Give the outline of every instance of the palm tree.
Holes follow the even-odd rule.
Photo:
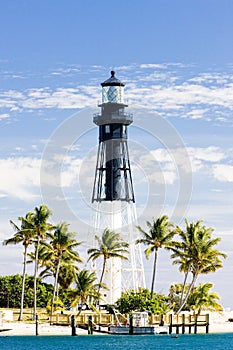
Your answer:
[[[180,300],[180,296],[182,292],[183,288],[183,284],[179,283],[180,284],[172,284],[169,289],[169,296],[168,294],[170,304],[172,309],[178,308]]]
[[[123,241],[119,234],[112,231],[107,228],[103,231],[102,237],[95,236],[95,240],[97,241],[98,245],[98,247],[89,249],[88,252],[89,256],[88,261],[92,259],[94,261],[99,258],[102,257],[103,259],[103,263],[101,275],[99,283],[98,293],[100,292],[100,288],[101,288],[106,267],[107,260],[113,258],[119,258],[123,260],[128,260],[128,258],[123,254],[128,253],[128,249],[129,245],[127,242]]]
[[[213,228],[207,228],[203,225],[201,227],[201,221],[189,225],[188,221],[186,219],[186,232],[182,232],[181,235],[182,241],[180,246],[178,242],[175,247],[175,242],[172,248],[173,251],[172,258],[175,258],[173,264],[180,264],[180,271],[186,272],[185,273],[184,287],[186,285],[187,277],[190,272],[192,276],[191,282],[187,291],[185,297],[183,297],[184,293],[183,293],[179,308],[176,312],[177,315],[183,308],[188,299],[189,295],[194,289],[195,284],[199,275],[202,274],[207,274],[215,271],[223,266],[221,258],[226,258],[226,254],[225,254],[214,248],[219,242],[222,238],[212,238]],[[187,238],[190,234],[189,239]],[[192,232],[191,236],[190,232]]]
[[[218,311],[222,310],[222,306],[217,302],[221,299],[220,298],[218,294],[212,291],[211,293],[210,289],[214,286],[213,285],[212,283],[200,283],[200,285],[194,289],[194,291],[190,296],[188,299],[188,303],[193,310],[197,310],[197,316],[199,316],[200,315],[202,310]]]
[[[53,314],[55,297],[58,290],[58,281],[60,268],[62,263],[64,262],[67,264],[69,263],[71,266],[73,262],[82,262],[81,258],[75,248],[82,243],[73,238],[77,234],[68,230],[69,226],[66,222],[62,222],[56,226],[55,230],[53,235],[50,235],[51,240],[50,243],[43,242],[43,246],[45,247],[45,251],[43,255],[44,263],[46,267],[44,271],[41,274],[41,276],[48,274],[49,271],[51,271],[55,278],[51,309],[51,315]]]
[[[190,272],[192,264],[192,250],[194,246],[196,237],[198,236],[198,232],[200,232],[201,228],[202,220],[200,220],[195,223],[189,223],[187,219],[185,220],[186,226],[186,232],[177,226],[175,232],[179,235],[180,241],[173,241],[171,249],[174,253],[170,256],[174,259],[173,261],[173,265],[179,265],[179,271],[185,273],[183,286],[182,288],[180,300],[180,305],[182,304],[186,287],[188,276]],[[206,234],[207,237],[207,231]]]
[[[33,212],[30,213],[30,221],[27,223],[32,226],[31,227],[32,232],[34,232],[35,242],[34,240],[35,248],[35,254],[34,275],[34,299],[33,314],[33,318],[35,321],[37,310],[37,286],[38,264],[38,258],[40,245],[41,241],[45,239],[47,236],[49,231],[50,231],[54,228],[51,224],[47,223],[49,218],[52,213],[50,209],[45,205],[41,205],[40,208],[36,207]]]
[[[65,262],[67,261],[62,261],[59,271],[58,278],[58,283],[62,290],[62,292],[70,287],[71,284],[75,281],[75,277],[77,273],[79,270],[78,266],[72,261],[67,260],[69,261]]]
[[[147,220],[146,224],[149,230],[147,232],[139,226],[136,227],[144,237],[140,239],[137,239],[136,244],[142,243],[148,247],[145,251],[146,258],[149,259],[151,253],[154,252],[154,259],[152,276],[151,289],[151,299],[154,291],[155,277],[157,265],[158,251],[161,248],[170,249],[173,236],[175,234],[173,230],[173,223],[169,222],[168,217],[164,215],[155,220],[153,217],[153,222],[151,223]]]
[[[23,257],[23,267],[22,282],[21,301],[20,308],[20,312],[18,320],[21,321],[23,317],[24,291],[25,293],[25,280],[26,274],[27,256],[28,248],[33,242],[33,238],[34,234],[31,230],[31,225],[27,224],[30,220],[29,215],[30,217],[30,213],[28,214],[27,214],[25,218],[21,217],[17,219],[21,221],[21,227],[18,227],[11,219],[10,222],[16,232],[13,237],[6,240],[4,240],[3,245],[14,244],[22,243],[24,247]]]
[[[76,274],[75,279],[75,285],[76,283],[75,289],[73,289],[68,292],[68,296],[73,300],[71,305],[74,307],[78,305],[80,302],[80,307],[77,317],[81,313],[83,305],[86,303],[88,305],[92,304],[90,305],[93,307],[92,303],[92,299],[94,301],[98,299],[99,295],[98,291],[97,293],[97,288],[98,284],[94,283],[96,282],[96,274],[85,269]]]

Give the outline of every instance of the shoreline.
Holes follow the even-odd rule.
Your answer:
[[[11,336],[31,336],[36,335],[36,323],[28,323],[20,321],[13,322],[9,322],[5,321],[0,329],[0,337]],[[233,322],[228,321],[229,318],[233,318],[233,311],[219,313],[213,312],[210,313],[210,317],[209,334],[218,333],[233,333]],[[38,336],[71,336],[71,326],[65,326],[51,325],[47,322],[43,323],[38,323]],[[88,335],[88,331],[81,328],[76,327],[76,335]],[[201,334],[205,333],[205,330],[199,327],[196,334]],[[107,333],[94,332],[92,333],[95,335],[107,335]]]
[[[36,336],[36,324],[17,321],[18,322],[4,322],[3,326],[0,330],[0,337],[3,336]],[[38,324],[38,336],[63,336],[70,335],[71,337],[71,330],[72,332],[71,326],[63,326],[51,325],[48,323],[42,323]],[[76,334],[79,335],[87,335],[87,331],[77,327],[76,330]]]

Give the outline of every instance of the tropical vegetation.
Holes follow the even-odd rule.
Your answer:
[[[212,235],[213,229],[203,225],[201,220],[195,223],[190,223],[186,219],[186,228],[184,231],[177,226],[176,231],[179,235],[180,241],[174,241],[171,246],[173,263],[175,265],[179,265],[179,270],[184,273],[184,279],[180,301],[178,309],[176,311],[177,314],[184,308],[190,294],[194,292],[195,284],[199,275],[214,272],[218,269],[223,267],[222,258],[226,258],[226,254],[216,249],[216,245],[220,242],[221,238],[213,238]],[[189,275],[191,275],[191,282],[186,292],[185,291]]]
[[[71,307],[75,307],[79,304],[79,310],[78,315],[80,314],[84,305],[84,304],[88,307],[93,309],[94,307],[95,302],[99,299],[98,287],[99,287],[96,280],[97,279],[96,274],[85,269],[76,274],[75,281],[75,287],[68,292],[68,296],[72,301]]]
[[[66,307],[76,307],[80,313],[84,306],[93,309],[100,300],[104,301],[103,294],[107,287],[104,283],[107,265],[113,261],[128,260],[129,244],[121,238],[121,234],[107,228],[99,235],[95,235],[96,245],[87,250],[87,263],[97,261],[101,267],[98,274],[90,268],[79,268],[84,261],[80,254],[82,243],[77,238],[77,233],[69,231],[69,223],[63,222],[53,226],[50,222],[51,210],[44,204],[18,218],[19,224],[14,221],[9,221],[15,234],[3,242],[4,245],[19,244],[23,245],[23,264],[22,275],[6,276],[0,276],[0,307],[9,307],[20,308],[19,321],[23,319],[23,309],[30,307],[34,318],[37,312],[37,307],[46,307],[52,316],[56,310],[62,310]],[[120,312],[126,314],[136,311],[146,310],[153,314],[166,314],[170,309],[178,313],[182,310],[190,310],[198,314],[203,310],[221,310],[220,297],[212,289],[214,284],[201,282],[197,286],[197,280],[203,275],[213,273],[222,267],[227,254],[216,249],[221,239],[213,235],[213,229],[205,226],[202,220],[194,222],[185,221],[185,227],[181,228],[168,220],[168,216],[164,215],[146,222],[146,230],[141,226],[136,226],[139,234],[135,244],[145,245],[145,257],[149,260],[152,254],[154,259],[150,265],[151,273],[151,284],[150,289],[140,288],[136,290],[125,290],[113,306]],[[177,267],[183,276],[183,283],[172,283],[168,295],[164,295],[159,292],[156,282],[156,272],[159,267],[158,262],[158,253],[162,248],[170,252],[171,263]],[[34,263],[34,276],[28,276],[27,268],[30,263]],[[53,283],[46,283],[47,278],[52,279]]]
[[[134,311],[143,311],[147,310],[152,314],[165,315],[169,310],[169,298],[161,294],[154,293],[151,299],[151,294],[148,289],[140,288],[138,291],[130,290],[122,293],[122,297],[117,300],[116,305],[120,313],[125,314],[129,314]]]
[[[17,244],[21,243],[24,247],[23,258],[23,269],[22,280],[21,297],[20,312],[19,317],[19,321],[22,320],[23,314],[24,297],[25,285],[26,273],[27,259],[28,249],[31,244],[32,246],[33,240],[33,233],[30,229],[30,225],[28,225],[28,222],[30,214],[27,214],[25,220],[22,216],[18,219],[22,222],[20,227],[11,220],[10,222],[16,232],[13,237],[8,239],[3,242],[4,245],[13,244]]]
[[[95,238],[98,244],[98,248],[92,248],[88,249],[89,256],[88,260],[92,260],[94,261],[99,258],[103,258],[102,270],[99,282],[98,294],[102,285],[107,262],[108,259],[118,258],[124,260],[128,260],[128,257],[124,254],[127,254],[129,245],[128,243],[122,240],[121,236],[117,233],[106,228],[103,232],[101,237],[96,235]]]
[[[158,251],[163,248],[168,250],[172,244],[172,239],[174,235],[173,227],[173,223],[168,221],[168,217],[165,215],[156,219],[153,218],[153,222],[152,223],[148,221],[146,223],[149,231],[145,231],[141,226],[137,226],[138,231],[139,230],[143,237],[139,239],[137,239],[136,244],[142,243],[147,247],[145,251],[146,258],[149,259],[151,253],[154,253],[154,257],[152,273],[151,290],[151,299],[154,291],[155,277],[157,265]]]
[[[53,314],[54,309],[54,305],[56,294],[58,299],[58,290],[59,272],[61,267],[63,263],[72,265],[73,262],[82,262],[78,252],[74,249],[81,244],[74,238],[75,234],[74,232],[69,232],[69,226],[66,222],[62,222],[55,227],[54,233],[49,235],[49,243],[43,242],[43,246],[44,250],[42,257],[42,266],[45,266],[45,269],[41,272],[40,276],[54,276],[54,285],[52,301],[51,306],[51,314]]]
[[[5,276],[0,276],[0,308],[20,308],[21,304],[21,295],[22,281],[23,279],[21,274],[15,274],[17,275]],[[38,278],[37,283],[37,306],[41,308],[45,308],[51,299],[52,298],[53,288],[52,284],[47,283]],[[25,277],[24,307],[25,308],[33,308],[34,298],[34,277],[26,274]]]

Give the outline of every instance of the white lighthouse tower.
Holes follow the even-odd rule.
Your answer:
[[[108,287],[108,291],[104,291],[104,299],[106,303],[113,304],[121,295],[122,290],[131,289],[137,290],[140,287],[145,287],[145,279],[141,252],[140,247],[135,245],[135,241],[137,237],[135,230],[135,226],[137,222],[134,193],[127,140],[128,136],[128,127],[133,121],[133,115],[125,113],[124,92],[124,86],[126,85],[115,77],[115,72],[111,70],[111,77],[102,83],[102,102],[99,106],[102,112],[94,115],[93,121],[99,128],[99,142],[92,199],[92,203],[96,204],[95,227],[96,234],[100,235],[104,228],[108,227],[110,229],[120,233],[122,238],[129,243],[130,247],[129,251],[129,261],[123,263],[119,258],[109,259],[105,275],[105,283]]]

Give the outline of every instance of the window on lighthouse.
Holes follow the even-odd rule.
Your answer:
[[[110,133],[110,125],[105,125],[105,133]]]

